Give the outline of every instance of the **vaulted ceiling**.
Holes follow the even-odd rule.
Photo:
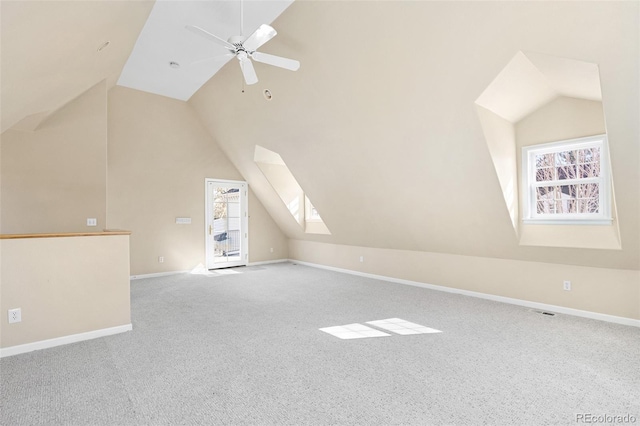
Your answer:
[[[22,128],[33,129],[49,115],[103,79],[107,79],[109,88],[115,84],[186,101],[231,58],[206,60],[228,52],[225,49],[186,30],[185,25],[196,25],[226,40],[233,35],[248,35],[262,24],[269,24],[291,4],[292,0],[254,1],[150,1],[146,0],[102,1],[25,1],[3,0],[1,4],[1,18],[2,38],[1,44],[2,80],[0,95],[2,106],[2,131],[21,122]],[[171,61],[180,64],[178,69],[170,67]]]
[[[124,66],[153,6],[153,1],[126,0],[122,1],[1,1],[1,40],[0,44],[1,76],[0,94],[2,131],[31,116],[38,116],[32,127],[51,113],[75,98],[102,80],[107,79],[111,85],[115,84]],[[105,49],[99,50],[107,41],[111,42]]]

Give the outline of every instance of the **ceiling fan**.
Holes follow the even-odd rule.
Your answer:
[[[274,28],[263,23],[256,31],[246,38],[243,35],[230,37],[227,41],[197,26],[187,24],[186,29],[194,33],[218,44],[228,49],[230,53],[220,56],[225,57],[235,56],[238,59],[243,76],[247,85],[256,84],[258,80],[256,73],[251,60],[294,71],[298,70],[300,66],[299,61],[255,51],[261,46],[273,38],[277,33]],[[242,29],[243,23],[243,10],[241,1],[241,34],[243,33]]]

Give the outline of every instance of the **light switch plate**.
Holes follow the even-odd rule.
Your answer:
[[[189,217],[177,217],[175,223],[178,224],[191,224],[191,218]]]

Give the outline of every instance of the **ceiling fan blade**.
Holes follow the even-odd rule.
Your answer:
[[[225,61],[234,56],[236,56],[235,55],[231,53],[226,53],[228,54],[219,55],[211,57],[205,58],[192,62],[189,64],[190,66],[212,61],[219,62]]]
[[[243,58],[239,58],[240,65],[245,81],[247,85],[251,85],[257,83],[258,79],[255,70],[251,61],[248,57]]]
[[[293,71],[297,71],[300,66],[300,62],[296,60],[286,58],[264,53],[257,52],[253,52],[251,55],[252,58],[258,62],[264,63]]]
[[[235,51],[235,46],[228,42],[214,35],[199,27],[191,25],[186,25],[185,28],[190,31],[205,38],[229,49]]]
[[[268,25],[262,24],[259,28],[244,41],[243,46],[247,51],[252,52],[273,38],[277,33],[275,29]]]

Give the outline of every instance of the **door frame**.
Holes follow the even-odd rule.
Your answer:
[[[247,266],[248,262],[249,248],[249,243],[248,236],[249,232],[248,225],[248,185],[246,181],[241,181],[209,178],[205,178],[205,183],[204,187],[205,195],[205,216],[204,225],[205,247],[205,265],[206,269],[215,269],[238,266]],[[240,260],[232,262],[228,262],[216,264],[208,261],[213,258],[212,254],[214,250],[213,243],[213,234],[209,234],[209,225],[213,226],[213,200],[209,200],[209,183],[213,184],[218,183],[226,185],[241,186],[240,200],[241,216],[241,233],[245,234],[241,241],[241,247]]]

